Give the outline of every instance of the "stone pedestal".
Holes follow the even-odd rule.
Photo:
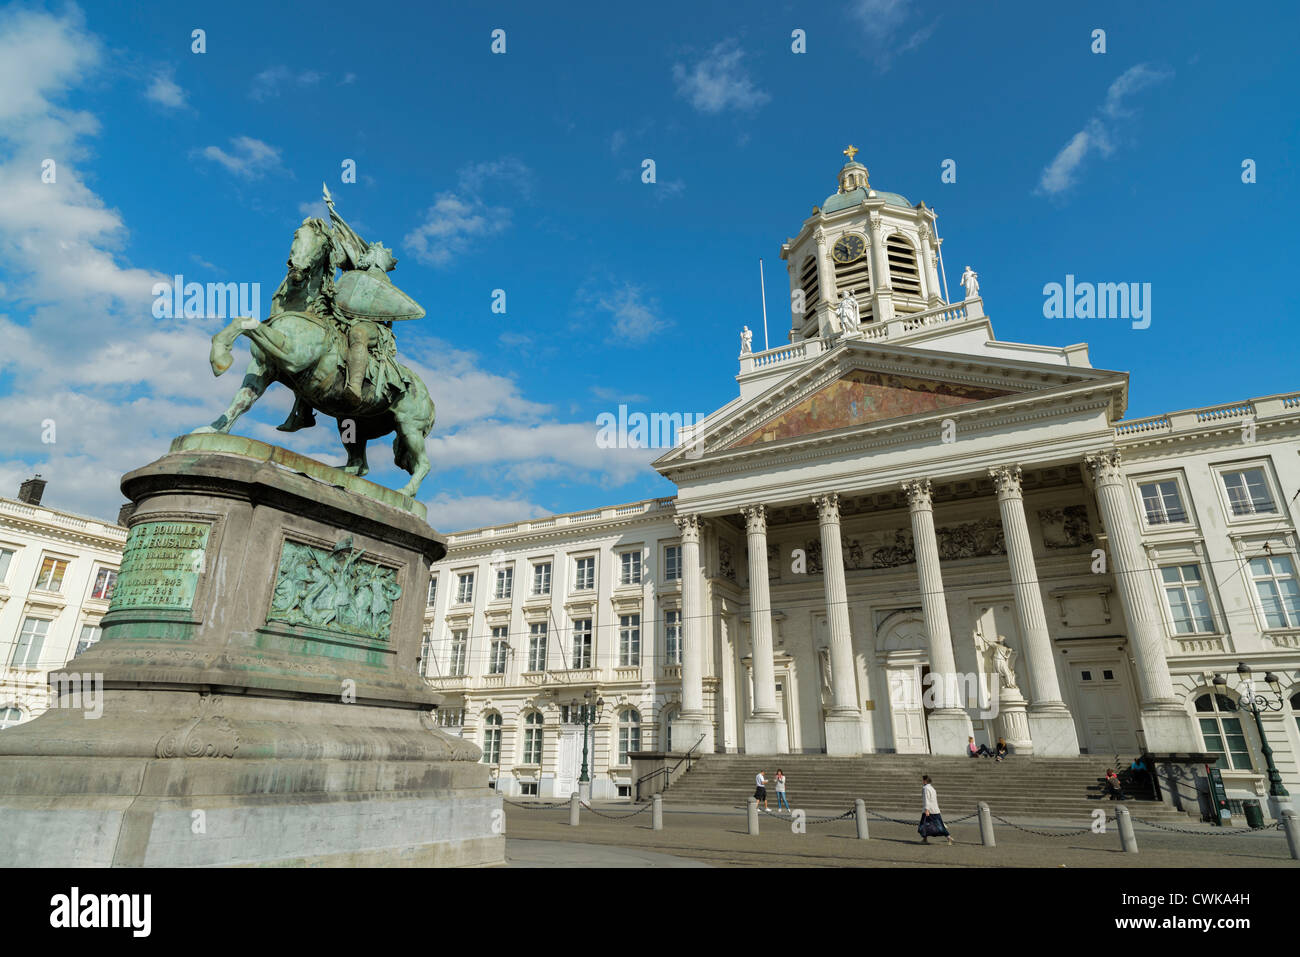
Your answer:
[[[430,564],[445,554],[445,541],[422,520],[422,508],[399,494],[253,440],[217,434],[178,438],[167,456],[124,477],[122,491],[137,505],[102,640],[63,670],[103,678],[103,714],[95,721],[60,696],[59,707],[0,736],[0,840],[10,864],[56,866],[190,866],[223,865],[427,866],[500,864],[505,859],[502,806],[475,745],[437,730],[431,712],[438,699],[416,672]]]
[[[926,720],[931,754],[963,756],[968,755],[968,740],[973,732],[972,723],[968,713],[962,709],[940,709],[929,713]]]
[[[995,720],[996,735],[1005,739],[1010,751],[1015,754],[1025,755],[1034,754],[1034,745],[1027,710],[1027,703],[1023,696],[1014,688],[1002,687],[999,696],[999,712]]]
[[[836,756],[859,756],[863,754],[863,727],[861,718],[854,714],[838,715],[832,713],[827,715],[824,723],[826,743],[826,754]]]
[[[789,753],[789,740],[786,722],[780,718],[755,718],[747,719],[744,723],[744,733],[745,753],[756,755],[772,755]],[[676,723],[673,730],[676,734]]]
[[[694,748],[692,753],[696,756],[713,753],[715,749],[714,726],[707,716],[682,712],[672,720],[673,745],[684,752]]]

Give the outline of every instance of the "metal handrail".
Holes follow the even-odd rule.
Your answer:
[[[689,771],[691,766],[689,762],[693,753],[707,736],[702,732],[698,739],[672,767],[665,766],[652,771],[638,779],[635,783],[635,794],[634,801],[640,801],[641,786],[643,782],[653,779],[656,775],[663,774],[666,778],[663,790],[668,790],[671,783],[672,775],[681,765],[683,761],[687,761],[687,770]]]

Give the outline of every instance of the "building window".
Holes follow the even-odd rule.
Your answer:
[[[12,559],[15,553],[13,550],[5,549],[0,549],[0,583],[5,582]]]
[[[543,733],[543,717],[538,711],[532,711],[525,717],[525,729],[523,743],[523,754],[522,763],[526,765],[540,765],[542,761]]]
[[[432,653],[432,633],[427,631],[422,634],[422,639],[420,657],[420,673],[425,676],[428,676]]]
[[[100,640],[102,634],[102,630],[98,625],[84,624],[82,627],[79,640],[73,657],[78,656]]]
[[[666,664],[671,665],[681,665],[681,610],[670,610],[665,612],[665,630]]]
[[[494,626],[492,630],[492,639],[490,649],[489,674],[497,675],[505,673],[509,645],[508,640],[508,629],[504,626]]]
[[[588,618],[574,620],[572,630],[573,639],[572,668],[577,669],[586,669],[592,667],[592,620]]]
[[[641,584],[642,555],[640,550],[620,553],[620,585],[637,585]]]
[[[1146,521],[1148,525],[1183,523],[1187,521],[1187,514],[1182,504],[1177,482],[1171,479],[1140,484],[1139,488],[1142,499]]]
[[[682,550],[679,544],[665,547],[664,556],[664,581],[679,581],[682,577]]]
[[[641,616],[638,614],[620,615],[619,650],[619,666],[640,666],[640,622]]]
[[[455,728],[462,728],[464,724],[464,708],[439,708],[436,712],[436,717],[435,722],[438,727]]]
[[[44,557],[35,586],[36,590],[55,592],[61,591],[62,582],[68,565],[67,561],[51,557]]]
[[[1176,635],[1214,632],[1214,622],[1198,564],[1162,567],[1161,572],[1168,606]]]
[[[1196,699],[1196,710],[1205,752],[1219,755],[1215,765],[1221,769],[1252,770],[1250,755],[1245,735],[1231,699],[1219,694],[1204,694]]]
[[[437,593],[438,577],[435,573],[430,579],[427,593],[426,606],[431,607],[435,606]]]
[[[1237,471],[1223,472],[1222,477],[1232,511],[1235,516],[1276,513],[1277,509],[1274,503],[1262,468],[1251,468]]]
[[[495,599],[511,599],[513,592],[513,565],[508,565],[497,570],[496,576],[494,596]]]
[[[97,571],[91,599],[110,600],[117,577],[117,570],[102,568]]]
[[[810,256],[804,262],[800,271],[800,288],[803,294],[803,310],[794,310],[802,322],[815,311],[819,298],[819,283],[818,266],[816,257]]]
[[[535,780],[530,782],[520,782],[520,792],[521,796],[538,796],[538,784]]]
[[[457,603],[464,604],[472,603],[473,599],[475,573],[473,571],[462,573],[458,576],[457,593]]]
[[[575,563],[575,578],[574,591],[592,590],[595,586],[595,556],[578,558]]]
[[[500,756],[502,733],[502,718],[499,713],[491,712],[485,716],[484,721],[482,762],[493,765],[500,764]]]
[[[920,297],[921,291],[920,280],[915,252],[909,241],[897,232],[887,237],[886,248],[891,284],[895,291]]]
[[[620,712],[618,726],[618,765],[623,766],[629,764],[629,753],[641,751],[641,738],[640,715],[635,709],[628,708]]]
[[[533,566],[532,595],[547,595],[551,594],[552,562],[539,562]]]
[[[50,624],[49,620],[29,617],[24,620],[10,664],[15,668],[33,670],[37,669],[44,641]]]
[[[449,670],[449,676],[464,676],[466,672],[466,666],[468,635],[467,630],[455,630],[452,636]]]
[[[528,667],[529,672],[540,672],[545,670],[547,659],[547,622],[533,622],[530,627],[530,637]]]
[[[1291,558],[1286,556],[1263,556],[1250,561],[1251,574],[1269,628],[1300,627],[1300,592]]]
[[[13,726],[21,722],[22,718],[22,713],[17,707],[9,706],[4,707],[0,707],[0,730]]]

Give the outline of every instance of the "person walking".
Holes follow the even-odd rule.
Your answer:
[[[918,826],[918,832],[922,835],[922,844],[929,844],[928,836],[946,836],[949,847],[954,844],[953,838],[943,823],[936,792],[928,775],[923,775],[923,814]]]
[[[776,791],[778,799],[778,812],[783,807],[788,811],[792,810],[786,799],[786,779],[782,771],[779,767],[775,778],[776,786]]]
[[[759,771],[756,776],[756,788],[754,796],[757,802],[761,803],[764,810],[768,810],[765,771]]]

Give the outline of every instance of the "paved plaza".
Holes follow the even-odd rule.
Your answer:
[[[814,823],[834,812],[808,811],[807,833],[794,834],[788,819],[761,815],[759,836],[747,835],[744,808],[664,807],[664,830],[652,831],[649,810],[634,815],[627,804],[595,805],[595,812],[584,808],[578,828],[568,826],[568,807],[524,807],[510,802],[506,807],[508,865],[531,867],[695,867],[699,866],[868,867],[1295,867],[1282,830],[1228,832],[1210,827],[1189,825],[1186,833],[1134,825],[1140,853],[1124,854],[1116,824],[1108,823],[1105,833],[1083,832],[1087,822],[1014,821],[1027,831],[995,822],[996,847],[982,847],[975,819],[949,825],[957,845],[950,847],[941,841],[922,845],[913,824],[870,820],[868,841],[857,840],[854,819]],[[902,820],[900,813],[881,815]]]

